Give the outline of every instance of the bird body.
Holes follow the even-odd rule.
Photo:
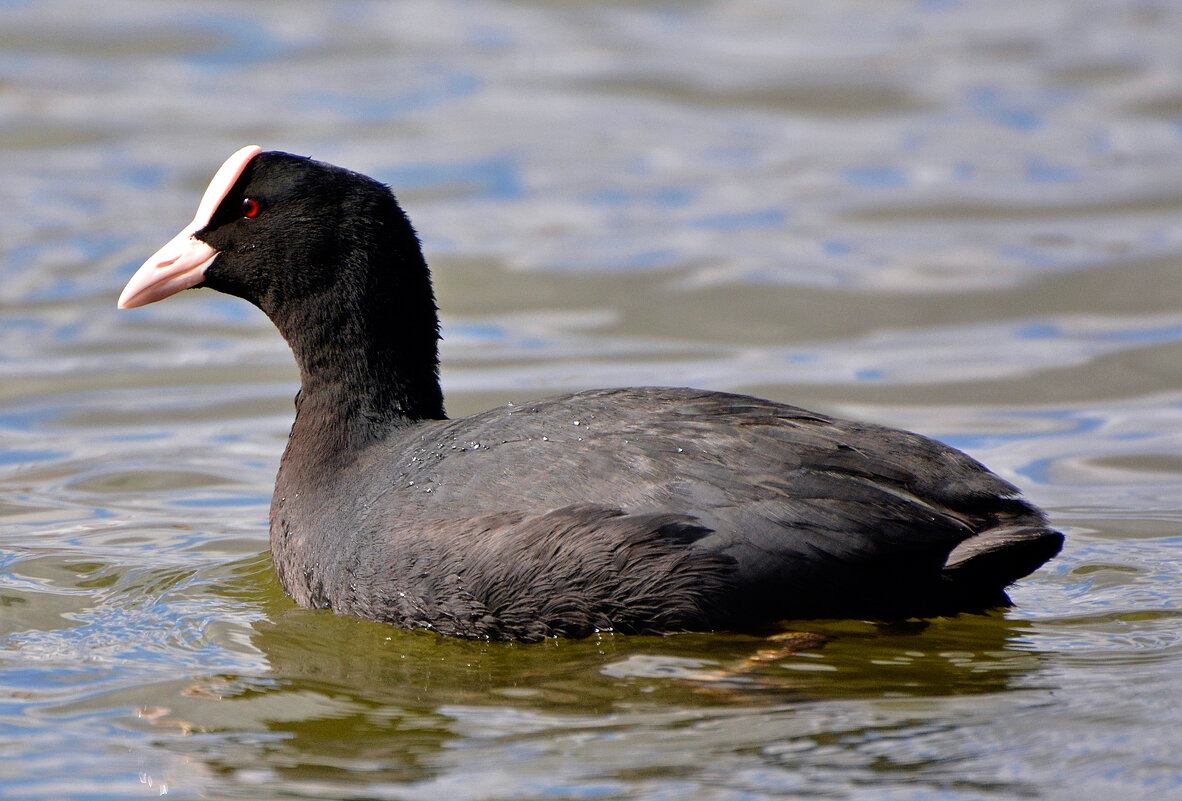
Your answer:
[[[141,305],[200,284],[235,294],[261,306],[291,345],[302,374],[295,421],[279,471],[271,511],[271,549],[281,583],[299,604],[460,636],[532,640],[548,636],[585,636],[597,630],[649,633],[712,629],[759,629],[793,617],[892,618],[951,613],[1007,604],[1005,587],[1057,553],[1063,537],[1009,484],[960,451],[913,433],[840,419],[753,397],[693,389],[650,387],[590,391],[495,409],[457,420],[446,420],[437,375],[438,320],[427,268],[413,230],[388,189],[363,175],[291,155],[246,148],[229,159],[211,184],[193,222],[142,267],[125,289],[120,306]]]

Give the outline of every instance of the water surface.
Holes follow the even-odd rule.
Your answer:
[[[1182,595],[1179,560],[1182,496],[1182,12],[1169,2],[662,2],[465,2],[107,3],[99,16],[88,3],[0,3],[0,524],[0,798],[747,799],[1182,798]],[[263,316],[240,301],[200,290],[132,313],[114,310],[118,290],[140,262],[186,222],[216,165],[250,141],[339,163],[391,183],[422,235],[444,313],[443,382],[453,416],[563,390],[638,383],[683,384],[742,391],[915,429],[965,449],[1023,488],[1070,535],[1064,554],[1014,589],[1014,610],[886,626],[849,620],[793,623],[830,641],[801,651],[747,636],[601,637],[526,646],[455,641],[295,608],[277,586],[266,550],[266,509],[297,382],[287,350]]]

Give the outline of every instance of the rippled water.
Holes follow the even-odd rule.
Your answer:
[[[1182,535],[1182,9],[1172,2],[643,2],[153,3],[9,2],[0,2],[0,736],[0,798],[621,798],[1182,798]],[[132,313],[116,313],[113,300],[134,267],[188,219],[210,174],[231,151],[248,142],[313,155],[391,182],[422,234],[444,311],[444,382],[453,415],[564,389],[664,382],[746,391],[919,430],[966,449],[1023,487],[1070,536],[1063,555],[1014,590],[1015,610],[892,626],[837,621],[794,625],[833,639],[808,649],[726,634],[513,645],[459,642],[294,608],[278,588],[266,552],[266,508],[297,381],[286,347],[258,312],[233,299],[199,291]]]

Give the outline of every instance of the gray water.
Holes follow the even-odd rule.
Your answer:
[[[1182,585],[1182,7],[1173,2],[492,2],[6,2],[0,2],[0,791],[3,799],[715,799],[1182,799]],[[199,290],[135,312],[116,312],[113,301],[134,268],[190,218],[204,185],[225,156],[247,143],[309,154],[391,183],[422,235],[444,310],[443,379],[452,415],[582,387],[660,382],[736,390],[918,430],[965,449],[1023,488],[1069,536],[1063,555],[1015,588],[1013,610],[889,626],[834,620],[791,624],[833,638],[822,647],[793,650],[747,636],[602,637],[525,646],[456,641],[295,608],[278,587],[267,556],[266,509],[297,383],[289,353],[264,317],[241,301]]]

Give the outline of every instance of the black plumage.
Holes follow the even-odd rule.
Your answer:
[[[838,419],[753,397],[678,388],[634,388],[590,391],[495,409],[460,420],[446,420],[438,378],[438,319],[428,270],[410,223],[387,188],[366,176],[296,156],[247,148],[231,157],[211,185],[193,224],[145,264],[125,289],[121,306],[143,305],[195,284],[237,295],[261,307],[290,344],[302,373],[295,420],[278,475],[271,513],[271,547],[281,583],[299,604],[463,636],[534,640],[547,636],[584,636],[596,630],[635,632],[762,628],[793,617],[893,618],[951,613],[1007,604],[1005,587],[1058,553],[1063,539],[1016,489],[961,452],[913,433]]]

